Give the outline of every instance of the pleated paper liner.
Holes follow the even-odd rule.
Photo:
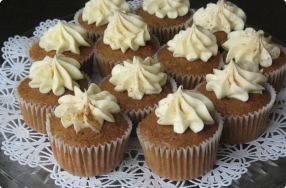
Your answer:
[[[98,53],[96,52],[96,48],[95,51],[95,60],[98,66],[100,74],[104,77],[110,74],[111,74],[111,72],[114,66],[118,64],[122,63],[122,61],[112,60],[107,60]],[[153,36],[151,36],[151,40],[153,40],[158,44],[156,45],[160,46],[159,42],[157,38]],[[101,40],[101,39],[102,38],[98,39]],[[155,56],[155,53],[154,54]]]
[[[191,26],[192,22],[192,14],[189,19],[185,22],[178,25],[173,26],[161,27],[153,27],[149,25],[148,24],[149,30],[150,32],[156,36],[159,40],[161,45],[162,45],[166,44],[169,40],[173,39],[176,34],[180,32],[179,31],[183,30]]]
[[[148,166],[153,172],[161,177],[166,178],[172,180],[188,180],[193,179],[199,177],[203,175],[212,169],[216,160],[217,151],[223,127],[223,123],[222,119],[218,113],[216,113],[215,118],[219,125],[217,130],[211,137],[207,139],[199,145],[191,146],[184,148],[176,148],[161,147],[150,142],[142,137],[140,133],[140,124],[137,129],[137,133],[142,149],[143,147],[144,156]]]
[[[47,118],[46,126],[49,139],[54,156],[59,165],[65,170],[70,173],[76,176],[89,177],[95,176],[107,173],[111,171],[118,166],[123,159],[127,146],[132,127],[131,121],[126,117],[125,118],[127,121],[129,126],[122,136],[117,138],[118,139],[97,146],[89,147],[77,147],[66,143],[60,138],[56,137],[51,134],[51,126],[53,126],[50,121],[51,114],[49,114]]]
[[[204,81],[205,81],[205,79],[206,75],[195,75],[190,73],[188,74],[181,74],[174,71],[175,70],[167,69],[165,67],[165,70],[168,74],[171,77],[176,81],[178,85],[183,85],[184,89],[194,89],[196,86]],[[162,49],[166,47],[166,45],[162,46],[161,47],[157,52],[155,55],[155,61],[160,62],[158,59],[158,52]],[[220,62],[218,67],[217,68],[219,69],[223,67],[223,65],[224,65],[222,56],[220,54]],[[191,61],[190,63],[192,63]]]
[[[274,71],[269,73],[265,73],[265,75],[266,75],[268,79],[268,83],[269,83],[273,86],[277,93],[280,92],[281,88],[282,88],[283,84],[286,74],[286,63],[281,67],[279,68]]]
[[[91,77],[93,72],[94,53],[94,50],[91,50],[91,53],[81,61],[78,62],[82,65],[81,66],[80,70],[87,74],[87,75]],[[31,63],[32,62],[39,61],[39,60],[31,58],[29,53],[30,49],[33,45],[38,44],[40,39],[36,37],[32,37],[34,38],[31,38],[31,42],[28,47],[28,57]],[[94,47],[92,46],[91,46],[92,48]],[[68,55],[67,57],[69,57]]]
[[[100,32],[100,33],[98,32],[86,30],[87,34],[87,38],[92,42],[93,45],[102,35],[103,37],[103,33],[105,32]],[[75,23],[80,26],[81,24],[79,23],[79,19],[82,15],[83,11],[83,8],[79,10],[75,13],[74,19]]]

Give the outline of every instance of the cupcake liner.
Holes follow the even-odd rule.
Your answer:
[[[202,75],[184,74],[179,74],[174,71],[176,70],[173,70],[165,68],[166,73],[176,81],[178,85],[184,85],[182,86],[186,89],[194,89],[196,86],[204,81],[205,81],[205,79],[206,75]],[[161,47],[155,55],[155,59],[157,62],[161,62],[158,59],[158,52],[162,49],[166,47],[166,45],[165,45]],[[222,58],[220,54],[220,62],[218,67],[217,67],[218,69],[222,68],[224,63]]]
[[[191,25],[192,21],[192,14],[189,19],[185,22],[178,25],[172,25],[165,27],[153,27],[149,25],[148,24],[149,30],[150,32],[156,36],[159,40],[161,45],[166,44],[169,40],[173,39],[174,36],[181,30],[185,29],[189,26]]]
[[[283,65],[283,66],[274,71],[269,73],[265,73],[265,75],[266,75],[268,79],[268,83],[269,83],[273,86],[277,93],[280,91],[283,85],[284,80],[286,73],[286,64]]]
[[[144,153],[145,161],[146,159],[147,164],[152,171],[161,177],[173,180],[189,180],[203,175],[207,172],[213,168],[216,158],[219,142],[223,127],[223,123],[222,119],[218,113],[214,114],[219,125],[218,129],[214,134],[214,135],[197,146],[191,146],[183,148],[175,148],[161,147],[150,142],[141,136],[140,131],[140,127],[137,128],[137,134]]]
[[[90,31],[86,30],[87,34],[87,38],[92,42],[93,45],[103,34],[103,32],[101,33],[97,33],[93,31]],[[74,18],[74,20],[77,25],[81,26],[81,25],[78,20],[79,20],[79,19],[83,12],[83,8],[79,10],[75,13]]]
[[[265,106],[258,110],[254,112],[249,113],[245,115],[239,116],[223,116],[224,120],[224,129],[222,135],[222,139],[223,143],[230,144],[242,144],[256,139],[267,129],[268,125],[268,121],[270,112],[274,104],[276,97],[276,93],[274,89],[271,85],[267,84],[266,86],[266,90],[270,93],[271,97],[270,102]]]
[[[100,74],[104,77],[110,74],[111,74],[112,68],[116,65],[122,63],[122,61],[112,60],[105,60],[104,57],[101,56],[99,52],[98,54],[96,51],[96,47],[95,50],[95,54],[94,52],[95,56],[95,60],[97,63],[99,70]],[[153,36],[152,35],[151,40],[157,41],[155,42],[157,43],[159,47],[160,45],[160,44],[157,38]],[[103,38],[101,37],[100,37],[99,41]]]
[[[66,143],[60,138],[56,137],[52,135],[50,127],[52,126],[49,118],[51,115],[50,113],[47,118],[46,124],[47,130],[48,135],[54,157],[58,163],[63,169],[72,174],[76,176],[89,177],[100,175],[111,171],[120,164],[123,159],[124,155],[132,128],[132,124],[130,120],[126,117],[125,117],[128,122],[129,127],[121,137],[108,143],[105,143],[98,146],[84,147],[77,147]]]
[[[78,62],[81,64],[80,70],[86,73],[90,76],[92,76],[93,70],[94,55],[93,51],[95,50],[92,50],[92,53],[88,54],[90,55],[88,56],[83,60]],[[39,43],[40,39],[36,37],[32,37],[31,40],[30,44],[29,42],[28,50],[30,50],[30,48],[34,45]],[[30,62],[40,61],[38,60],[40,59],[34,59],[29,55],[29,51],[27,52],[28,54],[28,58]],[[69,57],[68,55],[67,57]]]

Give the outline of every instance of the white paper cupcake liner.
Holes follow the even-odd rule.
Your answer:
[[[102,35],[103,37],[103,33],[105,32],[99,33],[98,33],[86,30],[87,34],[87,38],[92,42],[93,45]],[[80,22],[79,24],[79,19],[82,14],[83,10],[83,8],[79,10],[75,13],[74,18],[74,20],[77,25],[81,26]]]
[[[90,177],[103,174],[111,171],[118,166],[123,159],[124,155],[132,128],[132,124],[130,120],[126,117],[125,118],[127,121],[129,126],[122,136],[118,138],[107,143],[102,144],[97,146],[85,147],[79,147],[67,144],[61,138],[53,136],[51,132],[51,123],[49,118],[52,114],[49,114],[46,123],[47,131],[53,154],[56,160],[61,167],[65,170],[74,175],[79,176],[86,177]]]
[[[213,135],[213,136],[207,139],[199,145],[191,146],[183,148],[175,148],[161,147],[152,143],[140,135],[140,124],[137,130],[137,134],[141,145],[143,149],[145,159],[149,168],[155,173],[161,177],[173,180],[189,180],[203,175],[207,172],[213,168],[215,161],[221,134],[223,127],[223,121],[219,114],[215,112],[215,118],[219,126],[217,131]]]
[[[280,91],[283,85],[284,80],[286,75],[286,62],[283,66],[274,71],[269,73],[265,73],[265,75],[266,75],[268,79],[268,83],[269,83],[273,86],[277,93]]]
[[[242,144],[257,139],[260,135],[264,133],[268,126],[269,115],[272,108],[274,104],[276,97],[276,93],[274,89],[271,85],[267,84],[266,86],[266,90],[270,93],[271,97],[270,101],[268,104],[254,112],[246,114],[247,115],[237,116],[229,116],[231,115],[226,116],[222,115],[224,119],[224,129],[222,135],[222,142],[228,144]]]
[[[112,60],[105,60],[104,57],[101,56],[99,52],[98,54],[96,51],[96,43],[95,45],[95,60],[99,69],[101,76],[105,77],[110,74],[114,66],[118,64],[122,63],[122,61]],[[157,38],[153,36],[151,36],[151,40],[154,40],[156,44],[160,47],[160,44]],[[98,40],[98,41],[102,40],[102,38],[101,36]],[[154,52],[153,57],[155,54]]]
[[[192,13],[189,19],[185,22],[178,25],[172,25],[165,27],[153,27],[149,25],[148,25],[150,32],[156,36],[159,40],[161,45],[162,45],[166,44],[169,40],[173,39],[174,36],[181,30],[185,29],[191,25],[192,24],[192,20],[193,12],[190,10]]]
[[[166,73],[176,81],[178,85],[184,85],[182,86],[186,89],[194,89],[196,86],[204,81],[205,81],[205,79],[206,75],[192,75],[191,73],[189,74],[179,74],[175,72],[172,70],[165,68]],[[158,59],[158,52],[162,49],[166,47],[166,45],[164,45],[158,50],[154,57],[157,62],[161,62]],[[217,68],[219,69],[223,67],[224,63],[223,62],[222,56],[220,54],[220,62]],[[190,63],[192,63],[191,61]]]

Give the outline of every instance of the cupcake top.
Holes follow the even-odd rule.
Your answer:
[[[59,104],[56,108],[54,112],[56,117],[61,118],[62,125],[66,128],[73,126],[76,132],[77,133],[85,128],[90,128],[93,132],[99,133],[103,125],[104,121],[114,122],[114,118],[112,114],[120,112],[120,108],[117,103],[116,98],[107,91],[103,91],[95,84],[91,84],[87,91],[82,91],[77,87],[74,88],[74,95],[67,95],[63,96],[58,100]]]
[[[232,3],[228,1],[222,0],[218,0],[217,4],[211,3],[207,4],[207,7],[198,9],[194,15],[193,18],[194,23],[212,31],[212,32],[223,31],[227,33],[231,32],[233,30],[239,30],[243,29],[245,24],[246,18],[245,12]]]
[[[237,99],[244,102],[249,99],[249,93],[261,93],[265,89],[263,85],[267,82],[267,78],[260,72],[253,72],[242,68],[237,64],[233,61],[225,66],[223,70],[215,69],[213,74],[206,75],[206,82],[207,80],[206,89],[209,91],[213,91],[218,99],[221,99],[225,97]]]
[[[271,42],[271,38],[269,36],[268,38],[264,37],[264,33],[262,30],[256,31],[252,28],[247,28],[244,30],[231,32],[228,36],[228,40],[222,45],[224,49],[228,50],[227,56],[226,58],[226,62],[230,62],[233,58],[237,62],[254,62],[263,67],[268,67],[272,65],[272,59],[277,59],[280,54],[280,48],[276,45]]]
[[[200,59],[201,60],[205,62],[207,62],[211,56],[213,56],[217,55],[218,51],[218,46],[216,41],[216,37],[210,32],[208,30],[194,24],[193,23],[192,27],[188,28],[185,30],[181,31],[177,34],[176,34],[174,38],[167,43],[169,51],[173,52],[173,56],[176,57],[185,57],[188,61],[192,61]]]
[[[58,96],[62,95],[65,91],[65,89],[71,90],[78,84],[74,81],[85,78],[79,69],[81,64],[76,60],[72,58],[67,57],[63,55],[56,55],[52,58],[47,56],[41,61],[33,62],[30,71],[29,77],[31,80],[28,85],[32,88],[39,88],[39,91],[44,94],[49,92],[52,90],[53,93]]]
[[[59,21],[56,25],[48,29],[40,39],[39,46],[48,52],[55,50],[58,53],[69,51],[78,55],[80,52],[79,46],[84,46],[88,47],[91,45],[85,40],[86,36],[86,31],[79,26],[69,23],[63,21]]]
[[[101,26],[107,24],[109,21],[113,11],[116,10],[120,9],[125,11],[129,11],[129,7],[128,3],[124,0],[91,0],[86,3],[84,8],[83,10],[82,17],[83,21],[87,22],[89,24],[96,24],[96,26]]]
[[[174,132],[180,134],[184,133],[187,129],[189,127],[193,132],[197,133],[203,130],[205,124],[206,125],[215,123],[209,111],[214,111],[214,106],[212,102],[205,96],[196,91],[192,90],[183,90],[181,85],[176,92],[168,95],[168,96],[160,101],[158,106],[155,111],[155,113],[158,118],[157,123],[161,125],[173,125]]]
[[[144,0],[143,3],[142,7],[145,12],[146,10],[149,14],[154,15],[160,18],[164,18],[166,17],[172,19],[174,19],[180,16],[183,16],[187,14],[189,10],[190,5],[189,0]]]
[[[115,11],[113,16],[111,17],[110,22],[107,27],[104,33],[103,42],[108,45],[114,50],[120,49],[124,53],[129,49],[136,51],[141,46],[145,46],[146,42],[150,40],[150,34],[148,30],[147,24],[145,23],[141,17],[131,13],[127,13],[120,11]]]
[[[141,100],[145,94],[159,94],[162,90],[162,86],[166,85],[167,78],[167,74],[163,72],[162,68],[160,63],[155,62],[152,58],[148,57],[143,60],[139,57],[133,57],[133,61],[129,60],[124,61],[122,64],[117,64],[112,70],[111,77],[108,81],[114,85],[115,85],[115,90],[120,92],[127,91],[129,97],[137,100]]]

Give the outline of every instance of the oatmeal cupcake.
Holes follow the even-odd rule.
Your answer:
[[[51,113],[54,108],[57,104],[57,102],[60,96],[63,95],[72,93],[73,87],[77,85],[83,89],[87,87],[88,81],[80,71],[80,63],[74,59],[60,55],[56,55],[52,58],[47,56],[43,60],[39,61],[33,63],[31,67],[29,77],[21,81],[17,88],[17,94],[19,101],[20,109],[24,120],[27,126],[40,133],[46,134],[46,128],[45,124],[46,118],[46,114]]]
[[[222,70],[215,69],[213,74],[208,74],[206,77],[206,82],[198,86],[197,90],[208,97],[214,103],[216,110],[224,117],[224,127],[222,137],[222,142],[229,144],[242,144],[253,140],[257,138],[265,131],[268,126],[269,113],[275,101],[276,96],[275,91],[271,85],[266,84],[267,78],[260,72],[249,71],[240,67],[238,64],[232,61]]]
[[[239,30],[244,29],[245,24],[246,20],[246,16],[243,10],[238,7],[234,4],[229,1],[223,0],[218,0],[217,4],[211,3],[207,4],[206,8],[201,8],[196,11],[193,17],[193,21],[194,23],[203,27],[210,30],[216,37],[219,45],[220,47],[227,39],[227,34],[234,30]]]
[[[81,27],[87,31],[87,37],[88,37],[90,41],[95,42],[99,37],[103,35],[104,31],[105,30],[114,10],[120,10],[129,11],[129,7],[128,3],[124,0],[91,0],[86,3],[84,8],[78,11],[75,15],[75,22],[81,26]]]
[[[179,32],[175,37],[159,50],[156,56],[157,60],[162,64],[168,74],[179,84],[183,85],[187,89],[193,89],[194,87],[205,79],[205,75],[212,72],[213,68],[219,67],[221,59],[218,51],[218,47],[215,36],[207,30],[199,26],[193,25],[191,27]]]
[[[120,11],[115,11],[113,16],[110,21],[104,33],[104,36],[97,41],[95,45],[95,54],[96,60],[98,64],[99,70],[102,76],[106,76],[110,74],[112,69],[115,65],[120,63],[125,60],[131,59],[135,56],[138,56],[142,58],[151,57],[156,53],[160,46],[158,40],[154,37],[150,35],[148,29],[147,25],[142,18],[136,15],[131,13],[127,13]]]
[[[89,74],[89,76],[92,72],[93,66],[93,48],[86,38],[87,36],[86,31],[79,26],[74,24],[63,21],[59,21],[56,25],[48,29],[40,38],[35,40],[35,41],[31,46],[29,50],[29,57],[32,62],[39,61],[43,59],[47,56],[53,57],[57,54],[64,54],[65,56],[73,58],[80,62],[81,66],[81,70]]]
[[[59,104],[55,109],[54,113],[48,115],[47,120],[47,131],[53,154],[58,164],[66,171],[76,176],[90,177],[100,175],[109,172],[119,165],[123,158],[130,134],[132,126],[129,120],[123,117],[120,113],[120,107],[116,102],[116,98],[107,91],[102,91],[96,84],[91,84],[88,89],[83,92],[77,87],[74,88],[74,95],[68,95],[62,96],[59,100]]]
[[[173,180],[188,180],[196,178],[203,175],[213,168],[218,148],[220,138],[223,126],[222,118],[218,114],[214,112],[214,107],[212,103],[208,98],[194,90],[183,90],[182,86],[174,93],[170,94],[159,102],[159,106],[156,108],[155,112],[147,116],[139,125],[137,129],[137,134],[144,153],[144,156],[148,166],[152,171],[161,177]]]
[[[142,17],[147,24],[150,30],[159,40],[161,44],[165,44],[177,34],[180,30],[184,29],[190,25],[192,18],[192,12],[190,9],[190,4],[189,0],[159,0],[161,1],[155,0],[143,0],[143,4],[141,8],[137,10],[137,14]]]
[[[142,59],[139,57],[134,57],[133,61],[127,60],[122,63],[117,65],[113,68],[111,76],[108,77],[102,81],[101,85],[102,89],[106,90],[113,94],[117,98],[118,102],[122,109],[125,114],[130,117],[133,122],[138,122],[148,114],[152,112],[155,108],[155,106],[158,102],[158,101],[167,96],[168,93],[172,92],[172,88],[176,84],[167,79],[167,74],[163,72],[161,65],[149,57]]]
[[[223,44],[223,48],[227,51],[226,53],[225,62],[228,63],[233,59],[243,67],[246,69],[257,71],[260,68],[268,78],[268,82],[274,87],[277,92],[279,92],[283,84],[284,79],[286,74],[286,59],[285,55],[278,45],[274,44],[271,40],[271,37],[265,37],[262,30],[257,31],[252,28],[247,28],[244,30],[231,32],[228,36],[228,40]]]

